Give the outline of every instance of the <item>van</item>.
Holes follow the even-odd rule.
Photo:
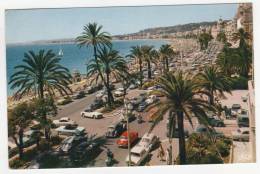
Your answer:
[[[239,114],[237,118],[237,123],[239,127],[249,127],[249,118],[247,113],[245,114]]]

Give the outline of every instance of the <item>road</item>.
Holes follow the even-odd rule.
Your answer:
[[[82,98],[64,106],[59,107],[58,113],[55,119],[63,117],[68,117],[75,121],[80,126],[85,127],[87,133],[91,135],[103,136],[106,131],[108,126],[119,119],[118,117],[119,115],[117,110],[112,113],[104,114],[104,118],[100,119],[81,118],[80,113],[82,111],[90,104],[94,101],[96,93],[93,94],[87,95],[87,97]],[[115,166],[125,166],[125,159],[127,155],[127,149],[117,147],[116,142],[117,138],[113,139],[108,139],[106,146],[108,148],[114,153],[114,158],[119,162],[113,165]],[[150,129],[151,125],[147,120],[145,111],[140,115],[142,115],[144,122],[138,125],[137,120],[130,122],[130,130],[137,131],[140,138]],[[163,119],[154,129],[152,132],[159,137],[161,141],[167,144],[166,129],[166,119]],[[226,135],[230,136],[232,131],[237,130],[236,120],[225,120],[226,127],[222,128],[215,128],[220,131],[222,131]],[[105,166],[106,152],[104,148],[92,162],[91,164],[88,164],[89,167],[92,166],[100,167]],[[194,127],[191,126],[187,120],[184,121],[184,125],[185,129],[192,133],[198,124],[197,118],[193,118]],[[135,90],[130,91],[127,96],[128,97],[138,96],[144,90]],[[173,156],[176,157],[178,153],[178,141],[176,138],[173,143],[174,144],[173,148],[173,152],[174,152]],[[152,152],[154,158],[156,158],[155,152]],[[151,161],[157,161],[152,159]]]

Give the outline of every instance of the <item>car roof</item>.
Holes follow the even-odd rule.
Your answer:
[[[151,139],[155,136],[153,133],[145,133],[142,138],[146,138]]]
[[[240,128],[240,129],[242,132],[251,130],[247,127],[242,127],[244,128]]]
[[[61,117],[60,120],[68,120],[70,118],[66,117]]]
[[[138,144],[134,146],[131,150],[131,152],[135,153],[139,153],[138,154],[142,152],[144,149],[145,151],[144,147]]]

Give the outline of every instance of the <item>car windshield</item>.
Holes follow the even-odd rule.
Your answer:
[[[142,142],[149,143],[150,141],[151,140],[147,138],[143,138],[142,141]]]
[[[132,157],[133,156],[140,157],[140,154],[138,153],[131,152]]]

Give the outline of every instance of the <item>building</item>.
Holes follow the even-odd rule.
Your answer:
[[[251,147],[250,151],[251,149],[252,158],[252,162],[256,162],[256,148],[255,125],[255,96],[254,85],[254,81],[252,80],[248,82],[248,99],[247,101],[248,105],[249,123],[250,133],[250,137],[249,142]]]

